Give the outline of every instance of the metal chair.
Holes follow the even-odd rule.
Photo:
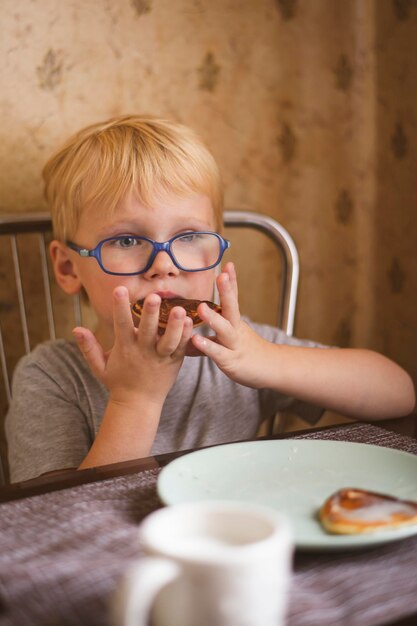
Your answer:
[[[49,213],[38,212],[24,214],[0,215],[0,262],[2,269],[0,273],[0,357],[4,394],[0,394],[0,415],[5,414],[11,398],[11,376],[18,359],[41,341],[70,335],[71,328],[84,322],[86,306],[80,296],[68,297],[56,288],[52,276],[47,249],[51,234],[51,219]],[[249,211],[229,210],[224,213],[224,223],[227,228],[250,228],[261,232],[271,239],[279,251],[282,261],[281,284],[277,325],[289,334],[293,335],[299,274],[299,263],[297,249],[289,233],[275,220],[265,215]],[[5,482],[6,472],[6,445],[2,424],[0,424],[0,484]],[[36,315],[37,322],[34,326],[32,308],[42,306],[45,315]],[[274,419],[273,415],[269,424],[269,432],[273,429]],[[63,310],[67,319],[66,326],[62,324]],[[31,270],[32,277],[24,275]],[[40,328],[39,319],[44,322]]]
[[[229,227],[251,228],[261,232],[270,238],[280,252],[282,264],[282,269],[277,326],[282,329],[289,335],[293,336],[296,309],[299,275],[299,258],[296,246],[288,231],[278,222],[270,217],[256,212],[236,210],[229,210],[224,212],[224,226]]]

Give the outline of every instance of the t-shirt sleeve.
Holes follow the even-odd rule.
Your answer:
[[[270,389],[264,389],[260,391],[261,413],[265,416],[273,415],[279,412],[285,412],[296,415],[313,425],[320,419],[325,409],[313,404],[280,394]],[[276,327],[249,322],[250,326],[260,335],[265,339],[273,343],[283,345],[288,345],[296,347],[306,347],[314,349],[331,349],[331,347],[320,343],[305,339],[299,339],[295,337],[287,335],[283,330]]]
[[[12,399],[5,423],[8,448],[9,469],[11,482],[23,481],[40,475],[46,472],[78,467],[86,455],[91,445],[89,430],[85,418],[80,409],[67,393],[40,362],[29,355],[20,361],[13,376]]]

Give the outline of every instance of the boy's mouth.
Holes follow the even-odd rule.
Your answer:
[[[167,291],[157,291],[156,294],[160,296],[162,300],[169,299],[177,298],[181,298],[183,297],[179,294],[173,292]]]

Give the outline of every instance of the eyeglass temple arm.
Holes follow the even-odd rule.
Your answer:
[[[66,245],[71,249],[77,252],[80,256],[85,257],[91,256],[90,251],[90,250],[82,248],[81,248],[72,242],[66,239],[65,244]]]

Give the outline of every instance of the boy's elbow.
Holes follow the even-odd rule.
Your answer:
[[[411,377],[409,378],[410,382],[410,388],[411,386],[410,394],[410,398],[409,413],[411,413],[415,411],[416,407],[416,398],[415,387]]]
[[[404,382],[402,387],[401,402],[400,402],[402,410],[400,415],[406,416],[414,412],[416,405],[416,400],[415,387],[412,379],[410,375],[404,371]]]
[[[383,383],[379,388],[379,392],[386,402],[384,412],[386,416],[394,418],[407,416],[413,413],[416,408],[416,396],[414,383],[412,378],[406,370],[399,364],[382,355],[377,355],[383,365],[381,370],[382,376],[379,381]]]

